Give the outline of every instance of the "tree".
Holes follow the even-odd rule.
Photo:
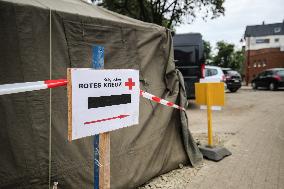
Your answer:
[[[245,59],[244,52],[241,50],[237,50],[239,51],[234,52],[233,57],[233,61],[230,67],[235,70],[240,71],[238,72],[243,73],[244,65],[243,67],[244,63],[243,65]]]
[[[217,55],[213,57],[213,64],[217,66],[224,67],[229,67],[229,66],[231,63],[233,57],[234,49],[234,45],[232,44],[227,43],[223,41],[218,41],[216,45],[216,48],[218,51]]]
[[[210,42],[208,41],[203,40],[204,52],[205,62],[206,64],[210,64],[211,60],[212,60],[212,56],[211,54],[212,48]]]
[[[231,68],[240,72],[241,71],[244,59],[244,55],[243,51],[239,50],[236,51],[235,49],[235,45],[233,44],[227,43],[223,41],[219,41],[216,45],[216,49],[218,50],[217,54],[212,58],[212,64],[220,67]]]
[[[193,21],[196,16],[196,11],[200,11],[204,12],[203,18],[206,19],[209,17],[212,19],[216,18],[224,14],[225,9],[223,6],[224,0],[102,0],[103,3],[98,3],[98,5],[102,6],[112,11],[137,19],[147,22],[154,23],[171,29],[178,24],[182,24],[185,16],[192,21]],[[102,1],[100,0],[92,0],[93,2],[97,2]]]

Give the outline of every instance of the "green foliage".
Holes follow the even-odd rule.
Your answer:
[[[218,17],[224,14],[225,9],[223,6],[224,0],[103,0],[99,5],[104,7],[112,11],[137,19],[147,22],[154,23],[171,29],[175,26],[182,23],[185,17],[189,20],[193,21],[196,16],[196,11],[204,10],[205,14],[203,17],[205,19],[209,18],[213,19]],[[100,0],[92,0],[95,2]]]
[[[245,57],[244,52],[241,50],[237,50],[239,51],[235,51],[233,55],[234,55],[233,57],[233,61],[231,67],[232,68],[238,71],[240,72],[238,73],[243,73],[244,66],[243,62],[244,64]]]
[[[234,49],[234,45],[232,44],[227,43],[223,41],[218,41],[216,45],[216,48],[218,51],[217,55],[213,57],[213,61],[212,63],[217,66],[221,67],[225,67],[226,68],[230,66],[233,59]]]
[[[209,64],[212,59],[212,55],[211,53],[212,49],[211,51],[212,48],[210,42],[208,41],[203,40],[204,53],[205,61],[206,64]]]
[[[244,52],[241,50],[235,50],[235,45],[233,44],[227,43],[223,41],[219,41],[216,45],[217,53],[216,55],[209,57],[209,59],[205,61],[208,62],[212,65],[213,65],[226,68],[231,68],[240,72],[241,73],[242,73],[244,58]],[[210,50],[207,50],[207,51],[211,52],[211,47],[210,45]],[[204,47],[205,51],[206,49],[205,45]]]

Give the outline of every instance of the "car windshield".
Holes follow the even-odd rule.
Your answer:
[[[265,72],[261,72],[260,75],[259,73],[257,77],[260,77],[265,75]]]
[[[228,70],[222,70],[224,74],[227,74],[228,72]]]
[[[279,70],[281,71],[277,71],[277,74],[280,76],[284,76],[284,70]]]

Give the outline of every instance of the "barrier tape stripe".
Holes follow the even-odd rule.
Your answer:
[[[61,86],[67,85],[67,80],[65,79],[60,79],[58,80],[49,80],[33,82],[20,83],[8,84],[0,85],[0,95],[16,93],[24,92],[29,91],[40,90],[42,89],[53,88]]]
[[[48,88],[53,88],[61,86],[63,86],[67,85],[67,79],[59,79],[57,80],[47,80],[43,82],[47,85]]]
[[[45,89],[49,88],[53,88],[67,85],[67,80],[65,79],[60,79],[56,80],[49,80],[33,82],[20,83],[8,84],[0,85],[0,95],[16,93],[24,92],[29,91]],[[173,103],[153,95],[149,93],[142,90],[140,90],[140,96],[150,100],[166,106],[171,107],[185,111],[185,108],[179,106]]]
[[[179,106],[173,103],[158,97],[146,92],[142,90],[140,90],[140,95],[145,98],[150,100],[161,104],[166,106],[171,107],[185,111],[185,108]]]

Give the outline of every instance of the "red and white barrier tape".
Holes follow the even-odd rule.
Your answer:
[[[145,98],[150,100],[161,104],[166,106],[171,107],[182,110],[186,111],[184,110],[186,109],[173,103],[166,100],[160,98],[144,91],[142,90],[140,90],[140,95]]]
[[[56,80],[49,80],[33,82],[20,83],[8,84],[0,85],[0,95],[16,93],[45,89],[49,88],[53,88],[67,85],[67,80],[65,79],[60,79]],[[153,95],[142,90],[140,90],[140,95],[145,98],[160,104],[170,107],[182,110],[186,111],[185,110],[185,109],[173,103]]]
[[[42,89],[53,88],[61,86],[67,85],[67,80],[65,79],[59,79],[57,80],[49,80],[33,82],[20,83],[8,84],[0,85],[0,95],[16,93],[24,92],[29,91],[40,90]]]

